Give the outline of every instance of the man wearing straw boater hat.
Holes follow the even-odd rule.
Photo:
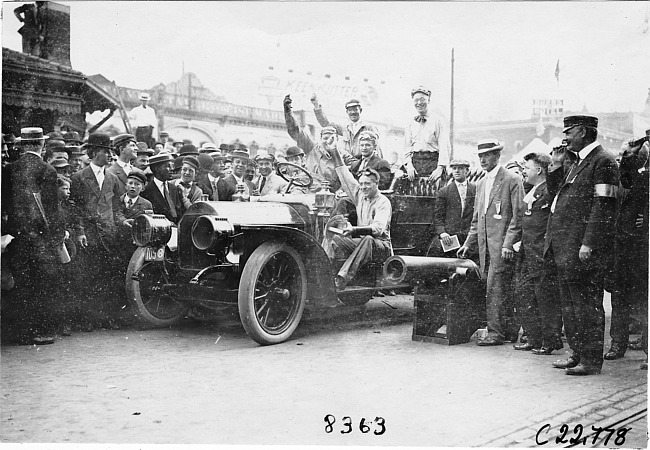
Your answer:
[[[518,340],[519,326],[514,319],[513,306],[513,279],[515,262],[513,245],[521,240],[521,222],[524,210],[523,203],[524,192],[521,178],[501,166],[499,162],[503,145],[492,138],[478,142],[478,155],[482,169],[487,173],[477,184],[472,223],[466,240],[457,253],[458,257],[466,258],[478,247],[482,277],[487,280],[486,295],[487,323],[487,336],[476,343],[481,346],[502,345],[506,339],[514,343]]]
[[[174,158],[170,153],[162,152],[149,158],[149,166],[153,174],[153,178],[146,186],[141,195],[152,203],[153,207],[154,213],[165,215],[167,219],[174,223],[178,223],[184,211],[180,190],[171,182],[172,178],[173,164]]]
[[[42,160],[41,154],[47,137],[43,135],[43,129],[36,127],[22,128],[20,137],[16,139],[16,146],[22,150],[18,160],[3,168],[2,185],[2,214],[8,218],[2,232],[15,238],[8,247],[10,266],[15,282],[15,288],[3,297],[3,317],[7,311],[6,307],[13,307],[19,319],[8,323],[8,328],[16,332],[18,341],[24,344],[50,344],[54,342],[53,335],[56,325],[53,316],[53,306],[57,302],[58,274],[57,267],[59,263],[57,249],[63,241],[65,232],[59,216],[58,203],[57,174],[54,168]],[[10,312],[6,317],[13,317]]]
[[[232,152],[232,164],[233,172],[222,180],[224,180],[226,186],[225,197],[224,199],[230,201],[237,190],[237,185],[243,183],[245,187],[244,190],[246,194],[250,196],[253,191],[255,191],[255,185],[244,177],[247,165],[250,158],[248,151],[240,149],[237,149]]]

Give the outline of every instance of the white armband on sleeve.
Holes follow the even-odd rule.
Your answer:
[[[615,198],[617,191],[617,186],[609,184],[596,184],[594,187],[594,197],[606,197]]]

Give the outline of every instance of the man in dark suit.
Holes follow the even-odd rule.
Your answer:
[[[244,178],[247,165],[250,158],[249,153],[245,150],[236,149],[232,154],[232,163],[233,173],[224,177],[225,186],[226,188],[224,194],[223,199],[230,202],[237,190],[237,184],[244,184],[244,192],[248,197],[255,189],[255,185],[250,181]]]
[[[539,153],[532,153],[524,156],[525,164],[523,170],[524,180],[532,187],[523,199],[526,208],[522,222],[522,236],[518,251],[518,279],[516,293],[518,311],[528,338],[527,342],[513,345],[516,350],[529,351],[537,355],[550,355],[553,351],[563,349],[563,344],[561,340],[562,322],[555,265],[544,259],[544,241],[552,199],[549,198],[546,183],[547,170],[551,162],[550,156]]]
[[[353,160],[350,169],[355,178],[359,179],[361,173],[366,169],[372,169],[380,173],[379,190],[385,190],[389,188],[391,180],[390,164],[385,160],[376,155],[378,135],[371,131],[363,131],[359,134],[358,141],[358,148],[362,159],[357,160]]]
[[[122,134],[117,136],[113,140],[113,147],[118,158],[106,171],[115,175],[118,179],[118,186],[120,195],[124,194],[126,188],[127,178],[129,174],[134,168],[130,162],[135,159],[137,154],[137,148],[135,136],[128,134]]]
[[[640,347],[647,353],[648,258],[649,252],[648,226],[649,204],[648,199],[649,187],[648,154],[650,150],[650,144],[631,141],[623,144],[619,169],[621,185],[624,189],[619,190],[616,224],[614,278],[614,287],[611,293],[612,312],[610,334],[612,340],[610,350],[604,354],[604,359],[611,360],[622,358],[628,348],[631,318],[636,315],[644,325]]]
[[[142,192],[142,197],[151,202],[155,214],[163,214],[168,220],[177,224],[184,212],[184,208],[179,190],[174,184],[169,181],[172,179],[173,161],[174,159],[170,153],[162,152],[149,158],[149,165],[154,176]]]
[[[547,186],[552,202],[545,243],[545,256],[552,259],[557,267],[563,318],[566,336],[573,353],[567,360],[556,361],[553,365],[566,370],[568,375],[588,375],[600,373],[603,362],[605,316],[603,307],[604,271],[612,251],[614,242],[614,224],[619,173],[614,157],[602,148],[597,141],[597,130],[598,120],[595,116],[565,116],[564,125],[566,151],[553,151],[553,167],[547,178]],[[564,167],[568,152],[574,162],[570,168]]]
[[[7,294],[3,293],[2,316],[9,328],[16,327],[20,344],[50,344],[54,342],[53,335],[56,325],[52,312],[57,301],[58,275],[56,247],[62,243],[65,231],[59,216],[58,203],[57,174],[54,168],[42,160],[41,155],[45,139],[42,128],[31,127],[21,129],[21,137],[16,139],[17,147],[21,149],[21,157],[3,169],[2,184],[2,214],[7,221],[1,232],[15,237],[8,248],[11,269],[15,282],[15,288]]]
[[[226,185],[223,180],[224,176],[224,162],[226,158],[218,150],[217,152],[211,152],[210,156],[212,159],[211,170],[203,177],[197,181],[197,186],[201,189],[204,194],[208,195],[209,200],[217,201],[221,200],[225,200]]]
[[[436,197],[433,226],[435,231],[435,236],[429,248],[429,256],[436,256],[457,257],[455,252],[443,252],[441,241],[448,246],[452,244],[451,236],[456,235],[460,244],[464,243],[469,232],[473,216],[476,191],[476,185],[467,180],[470,165],[468,161],[455,159],[449,164],[452,171],[453,181],[438,191]]]
[[[113,266],[115,255],[115,230],[114,213],[119,206],[120,187],[117,177],[105,170],[111,154],[110,136],[103,133],[94,133],[89,136],[88,141],[84,146],[90,159],[89,166],[74,174],[71,180],[70,199],[76,204],[80,217],[81,229],[77,239],[81,250],[78,255],[78,259],[84,272],[88,277],[82,285],[82,301],[88,302],[84,307],[88,323],[84,324],[89,330],[94,322],[107,319],[105,313],[110,314],[122,305],[115,301],[116,291],[112,287],[123,284]]]
[[[502,345],[506,339],[515,343],[518,338],[519,325],[514,321],[513,295],[514,255],[513,245],[521,239],[521,221],[523,214],[523,188],[521,178],[504,168],[498,163],[503,146],[495,140],[485,140],[478,143],[478,154],[481,166],[487,175],[477,183],[473,218],[468,237],[457,253],[458,257],[465,258],[478,246],[482,276],[487,280],[486,294],[488,336],[478,341],[479,346]]]

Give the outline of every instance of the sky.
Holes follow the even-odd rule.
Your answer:
[[[591,112],[642,112],[650,85],[650,31],[648,27],[649,2],[413,2],[77,2],[62,2],[71,8],[71,58],[73,68],[89,75],[100,73],[119,85],[142,89],[179,80],[183,70],[194,72],[205,86],[232,103],[281,109],[281,95],[269,98],[259,94],[260,79],[266,75],[318,81],[330,73],[329,83],[368,83],[378,89],[378,100],[365,110],[366,118],[403,125],[414,112],[409,91],[420,84],[431,89],[433,105],[445,116],[449,116],[451,76],[451,49],[455,48],[455,115],[457,121],[508,120],[530,118],[533,98],[564,98],[565,110],[579,111],[585,107]],[[13,9],[23,3],[3,3],[2,46],[20,51],[19,21],[13,16]],[[310,108],[307,95],[295,93],[294,108]],[[328,109],[342,108],[343,98],[323,99]],[[559,84],[555,77],[557,61],[560,65]]]

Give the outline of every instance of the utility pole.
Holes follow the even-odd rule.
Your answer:
[[[454,67],[455,61],[454,48],[452,48],[451,57],[451,90],[450,113],[450,160],[453,159],[454,149]]]

